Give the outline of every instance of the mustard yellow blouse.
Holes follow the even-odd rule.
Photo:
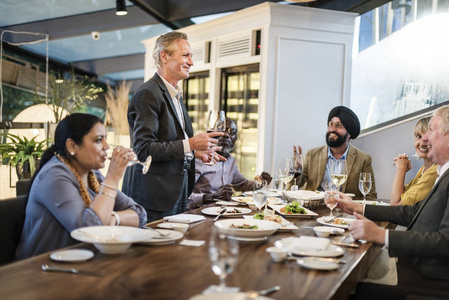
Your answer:
[[[413,205],[425,198],[432,188],[438,175],[436,171],[437,165],[434,165],[431,167],[422,174],[423,166],[419,169],[416,176],[405,186],[404,192],[401,196],[402,205]]]

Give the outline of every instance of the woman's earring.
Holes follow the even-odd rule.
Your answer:
[[[75,154],[75,152],[70,152],[70,153],[73,157]]]

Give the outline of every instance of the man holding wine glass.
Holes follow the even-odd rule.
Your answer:
[[[140,86],[134,94],[128,109],[128,118],[132,146],[140,160],[144,161],[151,154],[152,162],[147,174],[142,174],[142,165],[135,165],[129,168],[126,172],[123,184],[123,191],[146,209],[149,222],[186,211],[187,198],[193,188],[194,180],[194,155],[208,161],[209,157],[207,151],[211,152],[217,141],[214,137],[223,135],[223,132],[205,133],[200,133],[194,136],[192,125],[185,106],[182,100],[182,90],[178,82],[189,77],[190,69],[193,65],[192,50],[186,34],[174,31],[160,36],[156,41],[153,56],[157,72],[152,78]]]
[[[339,170],[347,169],[347,171],[341,171],[339,178],[345,178],[345,180],[339,180],[342,192],[354,194],[357,199],[363,197],[359,190],[359,173],[371,173],[372,186],[370,192],[366,195],[366,199],[376,199],[377,195],[375,185],[373,169],[371,163],[371,156],[350,144],[350,139],[356,139],[360,132],[360,123],[356,114],[350,109],[344,106],[338,106],[329,111],[326,136],[326,145],[309,150],[305,156],[302,177],[299,184],[300,187],[305,184],[305,189],[314,191],[316,190],[325,191],[325,184],[331,180],[332,170],[332,165],[346,165]],[[294,155],[302,154],[302,150],[300,146],[293,146]]]
[[[233,120],[226,118],[226,127],[224,135],[219,137],[217,146],[221,147],[221,150],[217,151],[221,159],[213,165],[209,165],[197,157],[195,164],[195,185],[192,193],[189,197],[188,204],[188,209],[192,209],[207,204],[214,202],[214,199],[231,200],[233,190],[242,191],[252,191],[254,187],[258,185],[256,181],[251,181],[245,178],[240,172],[236,164],[235,159],[230,153],[234,147],[237,139],[237,126]],[[270,183],[272,178],[269,174],[264,172],[261,179]]]

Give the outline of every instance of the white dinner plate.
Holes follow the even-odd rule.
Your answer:
[[[355,220],[354,218],[338,218],[334,219],[334,221],[330,223],[328,223],[324,221],[326,217],[321,217],[317,219],[317,222],[324,225],[336,227],[341,228],[348,229],[349,225],[345,224],[344,225],[342,224],[335,223],[333,222],[338,222],[341,220],[344,222],[349,224],[351,222]]]
[[[354,202],[361,204],[378,205],[389,206],[389,204],[385,202],[380,201],[364,200],[366,201],[360,200],[354,200]]]
[[[276,212],[285,217],[290,217],[307,218],[314,217],[318,216],[318,214],[306,208],[304,208],[304,209],[306,213],[304,214],[288,214],[284,212],[280,212],[282,211],[280,210],[286,206],[285,204],[281,205],[269,205],[270,207],[276,211]]]
[[[64,262],[74,262],[85,261],[90,259],[95,255],[92,251],[84,249],[71,249],[73,250],[68,250],[58,251],[51,254],[50,257],[52,260]]]
[[[301,266],[308,269],[321,270],[333,270],[338,269],[338,263],[324,260],[314,257],[305,257],[303,258],[299,258],[297,259],[297,263]]]
[[[182,238],[184,235],[183,233],[177,231],[171,230],[162,229],[158,229],[159,233],[166,234],[166,237],[162,238],[159,237],[155,238],[150,238],[146,240],[138,242],[140,243],[138,244],[149,245],[165,245],[173,243],[178,240]],[[157,233],[154,234],[157,235]]]
[[[227,212],[222,215],[222,217],[229,217],[240,216],[246,214],[251,213],[251,209],[245,208],[244,208],[227,207]],[[222,207],[206,207],[208,208],[204,208],[201,212],[204,214],[212,216],[216,216],[222,211]],[[232,212],[234,211],[239,211],[237,212]]]
[[[254,203],[254,201],[252,197],[247,197],[242,196],[238,197],[232,197],[231,199],[234,201],[245,204],[250,203]]]
[[[325,250],[320,251],[306,250],[296,250],[289,246],[298,238],[294,237],[289,237],[287,238],[281,239],[275,242],[274,246],[285,250],[295,255],[300,256],[326,257],[335,257],[342,256],[344,253],[344,249],[335,245],[331,244],[329,244],[328,248]]]
[[[215,222],[214,225],[222,230],[225,234],[229,234],[237,237],[254,238],[261,237],[265,237],[270,235],[277,231],[281,226],[280,224],[275,222],[263,220],[245,219],[229,219]],[[244,225],[255,226],[259,227],[256,229],[250,229],[238,228],[238,226],[242,226]]]
[[[226,206],[235,206],[242,205],[241,203],[233,201],[216,201],[215,204],[219,206],[225,205]]]
[[[282,222],[279,224],[283,225],[276,231],[281,232],[286,232],[297,229],[299,228],[292,223],[288,221],[284,218],[282,216],[278,216],[281,218]],[[245,219],[253,219],[254,216],[250,216],[246,215],[242,217]]]

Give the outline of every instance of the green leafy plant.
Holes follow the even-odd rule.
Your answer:
[[[29,169],[32,176],[36,170],[36,160],[40,158],[45,150],[47,149],[48,145],[52,140],[50,139],[46,139],[40,142],[36,141],[37,135],[31,139],[8,133],[6,136],[10,141],[10,142],[0,144],[0,156],[2,164],[8,164],[14,167],[18,166],[19,168],[23,168],[25,164],[29,164]]]
[[[48,83],[48,95],[47,100],[41,95],[45,92],[46,86],[42,83],[36,83],[38,96],[35,102],[46,104],[48,104],[54,115],[56,123],[63,119],[66,110],[69,114],[81,108],[86,107],[86,103],[95,99],[103,92],[102,88],[95,85],[90,82],[88,77],[77,76],[73,70],[72,72],[66,75],[63,79],[61,75],[53,74],[49,74]]]

